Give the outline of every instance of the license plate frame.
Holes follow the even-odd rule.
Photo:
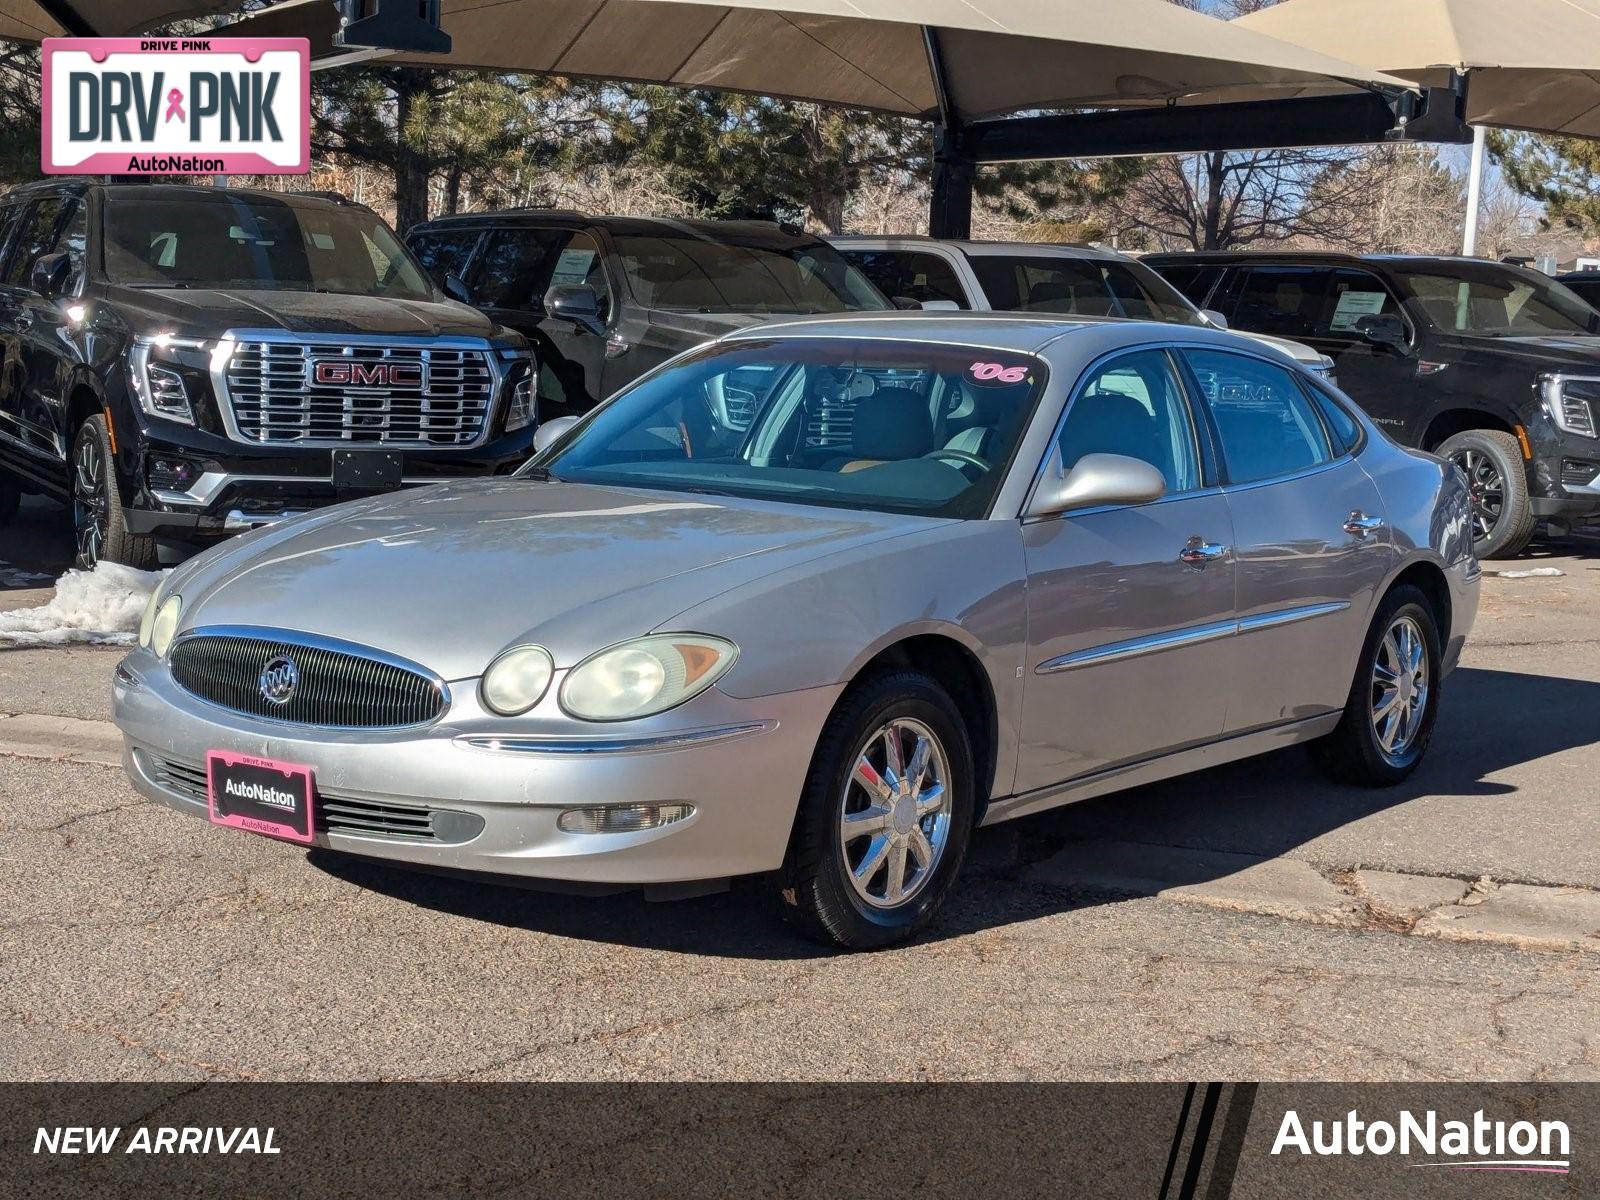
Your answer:
[[[332,452],[331,482],[337,491],[385,491],[398,489],[402,485],[404,461],[402,453],[366,450],[337,449]]]
[[[315,837],[315,773],[312,767],[226,751],[210,750],[206,756],[208,815],[212,823],[304,845],[313,844]]]

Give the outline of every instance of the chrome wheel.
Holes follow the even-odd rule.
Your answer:
[[[103,551],[109,514],[105,461],[98,439],[91,430],[81,436],[74,459],[73,484],[73,503],[78,562],[81,567],[91,568],[100,561]]]
[[[1393,622],[1382,639],[1374,662],[1371,686],[1371,722],[1380,750],[1392,762],[1402,759],[1414,744],[1422,727],[1429,696],[1429,669],[1427,648],[1421,629],[1411,617],[1401,616]]]
[[[934,874],[949,839],[951,820],[949,765],[945,749],[929,726],[912,718],[897,718],[878,728],[858,750],[840,802],[839,845],[847,878],[859,899],[877,910],[902,906],[922,891]]]
[[[1468,481],[1471,500],[1474,540],[1482,541],[1490,536],[1503,517],[1505,501],[1505,484],[1499,468],[1491,456],[1480,450],[1463,448],[1450,454],[1450,461],[1462,470]]]

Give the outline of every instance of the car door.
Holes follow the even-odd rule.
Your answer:
[[[34,292],[29,281],[34,262],[56,246],[57,233],[70,200],[55,194],[33,200],[24,215],[0,285],[0,307],[4,314],[4,361],[0,368],[0,433],[25,451],[53,462],[64,460],[65,450],[58,411],[63,401],[56,383],[64,347],[56,336],[64,319],[59,305]]]
[[[1226,475],[1223,491],[1231,518],[1237,575],[1238,630],[1227,724],[1230,733],[1273,726],[1343,707],[1376,596],[1390,572],[1394,552],[1379,491],[1354,456],[1348,416],[1342,433],[1319,408],[1335,402],[1287,367],[1241,352],[1190,348],[1183,354],[1212,417]]]
[[[555,285],[589,284],[600,294],[603,318],[610,300],[596,240],[587,232],[559,227],[509,226],[492,231],[483,246],[473,282],[473,302],[494,319],[523,333],[532,342],[539,370],[537,397],[540,421],[586,412],[605,397],[602,376],[606,353],[606,335],[545,313],[545,294]]]
[[[1216,738],[1224,729],[1235,599],[1233,537],[1227,503],[1217,486],[1205,426],[1197,421],[1175,360],[1163,349],[1124,352],[1091,368],[1081,380],[1054,443],[1067,470],[1089,453],[1121,454],[1153,463],[1167,480],[1168,494],[1154,503],[1070,512],[1025,523],[1029,649],[1017,790],[1027,791]]]
[[[1369,343],[1361,332],[1360,323],[1367,316],[1399,317],[1411,331],[1411,323],[1391,290],[1373,272],[1352,268],[1334,270],[1316,335],[1308,342],[1334,360],[1339,387],[1393,435],[1416,445],[1423,431],[1418,425],[1425,413],[1420,401],[1416,358],[1405,348]]]

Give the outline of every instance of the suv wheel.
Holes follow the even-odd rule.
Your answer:
[[[99,561],[110,561],[145,570],[155,569],[159,563],[155,539],[131,534],[125,529],[121,499],[112,462],[112,453],[104,419],[101,415],[93,415],[82,424],[74,441],[72,463],[72,506],[77,549],[76,567],[91,570]]]
[[[975,810],[973,755],[962,719],[945,691],[931,678],[917,671],[896,671],[869,678],[853,687],[826,723],[808,776],[781,886],[787,915],[809,937],[851,949],[869,949],[907,940],[930,923],[940,908],[964,860]]]
[[[1519,442],[1513,435],[1493,430],[1468,430],[1447,439],[1436,452],[1461,469],[1467,478],[1471,494],[1475,554],[1481,559],[1504,559],[1519,556],[1533,536],[1535,524]]]
[[[0,470],[0,526],[5,526],[13,520],[19,509],[22,493],[20,483]]]
[[[1418,588],[1404,585],[1392,589],[1380,606],[1366,640],[1344,713],[1334,732],[1312,745],[1313,755],[1325,772],[1336,780],[1371,787],[1393,786],[1405,780],[1421,761],[1431,739],[1438,708],[1442,656],[1438,629],[1427,597]]]

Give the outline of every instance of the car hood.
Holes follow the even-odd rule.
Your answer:
[[[1600,366],[1600,335],[1544,335],[1540,336],[1476,337],[1452,336],[1441,339],[1442,344],[1464,354],[1469,353],[1476,357],[1487,355],[1527,363],[1531,366],[1547,369],[1558,369],[1564,366],[1593,367]]]
[[[1321,352],[1306,344],[1282,337],[1238,330],[1239,335],[1278,350],[1297,362],[1305,365],[1320,366],[1327,365],[1331,361]]]
[[[232,329],[266,329],[297,333],[327,333],[375,336],[464,336],[489,338],[500,332],[494,322],[475,309],[451,300],[419,301],[350,294],[336,294],[267,289],[164,289],[116,288],[111,298],[142,332],[168,331],[183,336],[214,338]]]
[[[652,631],[685,609],[753,579],[857,546],[942,524],[930,519],[730,498],[502,478],[419,489],[338,507],[223,545],[179,571],[170,588],[184,598],[182,629],[220,625],[264,626],[344,639],[413,659],[448,679],[474,678],[502,648],[526,640],[546,646],[563,669],[609,644]]]

